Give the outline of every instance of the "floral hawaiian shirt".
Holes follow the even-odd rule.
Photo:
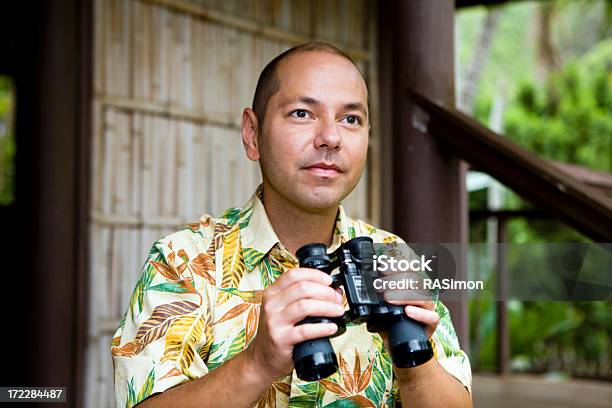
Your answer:
[[[279,241],[267,217],[262,203],[260,187],[243,208],[231,208],[218,218],[205,215],[199,221],[161,239],[153,245],[131,297],[129,306],[114,336],[111,348],[114,370],[116,407],[132,407],[149,396],[203,376],[246,348],[256,335],[262,292],[286,270],[297,266],[297,260]],[[348,323],[345,334],[331,339],[339,364],[339,370],[328,378],[312,382],[302,381],[293,373],[272,383],[257,403],[257,407],[385,407],[400,406],[399,390],[392,368],[392,362],[379,335],[367,331],[366,326]],[[441,320],[432,338],[435,356],[443,367],[471,390],[471,370],[468,358],[460,348],[447,308],[436,300],[436,308]],[[348,217],[340,205],[331,250],[355,236],[370,236],[376,242],[404,242],[396,236]]]

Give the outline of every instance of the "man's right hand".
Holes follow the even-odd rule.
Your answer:
[[[309,316],[337,317],[343,315],[342,294],[330,287],[332,280],[329,275],[316,269],[300,268],[286,270],[273,284],[265,289],[263,293],[257,334],[245,352],[248,361],[252,368],[263,375],[267,376],[271,382],[280,377],[288,375],[294,368],[292,354],[294,345],[307,340],[328,336],[335,334],[338,328],[334,323],[320,323],[296,325],[300,321]]]

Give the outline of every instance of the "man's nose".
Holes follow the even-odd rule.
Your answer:
[[[316,148],[324,148],[332,150],[336,150],[340,149],[341,145],[341,137],[336,121],[332,119],[325,119],[319,121],[319,125],[317,129],[317,133],[315,136],[314,143]]]

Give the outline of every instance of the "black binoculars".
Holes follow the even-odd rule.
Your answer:
[[[422,324],[408,317],[404,311],[404,306],[391,305],[384,300],[383,296],[374,290],[373,281],[377,276],[373,269],[374,247],[372,239],[368,237],[356,237],[341,245],[334,253],[328,254],[326,244],[313,243],[302,246],[296,253],[300,267],[317,269],[330,274],[334,269],[339,268],[339,273],[332,276],[333,280],[332,287],[336,288],[342,285],[350,308],[344,315],[337,318],[319,317],[308,317],[297,324],[312,323],[335,323],[339,330],[332,336],[305,341],[294,346],[293,359],[297,375],[302,380],[313,381],[328,377],[338,370],[337,359],[329,339],[344,334],[348,322],[367,324],[367,330],[373,333],[388,332],[390,350],[393,362],[398,367],[404,368],[418,366],[430,360],[433,355],[433,349]]]

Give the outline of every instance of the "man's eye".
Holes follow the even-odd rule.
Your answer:
[[[291,116],[295,118],[304,119],[309,117],[310,116],[308,111],[302,109],[298,109],[291,112]]]
[[[361,120],[358,116],[354,115],[349,115],[345,117],[341,120],[344,121],[346,123],[353,125],[361,124]]]

